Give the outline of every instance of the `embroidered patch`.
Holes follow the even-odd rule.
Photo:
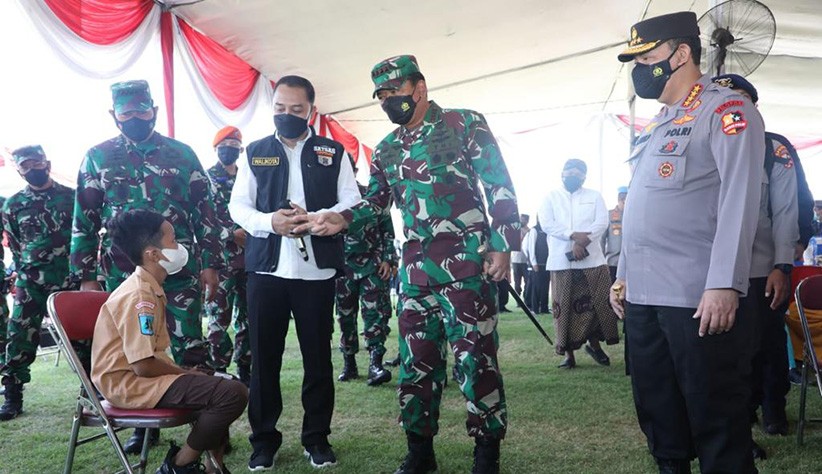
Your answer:
[[[154,335],[153,323],[154,321],[154,315],[145,313],[138,314],[141,334],[146,335]]]
[[[781,145],[774,150],[774,155],[780,158],[786,159],[791,158],[790,154],[786,146],[785,145]]]
[[[691,127],[681,127],[677,128],[673,128],[666,131],[664,137],[685,136],[690,135],[691,131]]]
[[[729,100],[716,108],[715,111],[716,114],[720,114],[732,107],[744,107],[744,102],[740,100]]]
[[[695,117],[690,115],[686,113],[683,117],[673,120],[674,125],[682,125],[695,119]]]
[[[744,118],[744,114],[740,111],[731,111],[722,116],[722,131],[727,135],[735,135],[744,131],[747,126],[747,122]]]
[[[688,95],[682,103],[681,106],[684,107],[690,107],[696,100],[700,95],[703,89],[703,86],[697,82],[692,88]]]
[[[252,157],[252,166],[278,166],[280,163],[280,157]]]
[[[678,147],[678,142],[674,140],[671,140],[660,148],[659,153],[666,154],[670,154],[674,152],[675,152]]]
[[[151,310],[155,309],[156,305],[152,302],[148,301],[140,301],[135,305],[135,309],[139,310],[145,308]]]
[[[314,153],[317,155],[319,164],[323,166],[331,166],[333,163],[333,158],[337,151],[332,147],[320,145],[316,145],[318,146],[314,146]]]
[[[663,178],[668,178],[673,175],[674,169],[674,165],[671,163],[666,161],[661,164],[658,169],[659,175]]]

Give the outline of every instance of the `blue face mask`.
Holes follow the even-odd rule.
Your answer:
[[[122,134],[135,143],[139,143],[144,141],[149,138],[154,129],[156,117],[149,120],[141,119],[137,117],[124,121],[115,120],[119,129],[121,130]]]

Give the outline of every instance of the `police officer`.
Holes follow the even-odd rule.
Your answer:
[[[71,189],[53,181],[50,175],[50,164],[41,146],[35,145],[21,148],[11,152],[19,173],[28,183],[27,187],[9,198],[4,207],[2,219],[14,263],[18,272],[13,310],[7,329],[8,340],[4,356],[0,363],[0,374],[5,391],[5,402],[0,409],[0,421],[10,420],[22,413],[23,385],[31,381],[30,365],[34,362],[39,341],[42,320],[46,313],[46,303],[48,295],[56,291],[71,289],[67,256],[71,235],[70,231],[74,193]],[[79,355],[85,364],[89,361],[90,348],[85,346]]]
[[[216,371],[225,372],[233,357],[237,368],[239,377],[247,386],[250,382],[251,351],[248,341],[248,331],[246,293],[246,278],[243,249],[245,244],[246,232],[230,219],[228,204],[237,173],[237,166],[236,162],[243,150],[241,130],[233,126],[226,126],[217,132],[212,143],[219,161],[206,171],[214,189],[214,207],[221,225],[229,232],[224,242],[226,261],[226,266],[219,274],[219,284],[215,298],[205,306],[209,319],[207,338],[209,342],[210,354]],[[228,328],[234,316],[235,340],[233,344],[228,333]]]
[[[298,223],[307,221],[306,212],[346,209],[360,200],[360,195],[348,156],[340,143],[317,135],[308,125],[308,119],[314,111],[315,90],[311,82],[301,76],[284,76],[278,80],[274,92],[274,122],[277,133],[251,143],[248,147],[246,160],[241,161],[229,205],[232,219],[249,232],[245,252],[245,263],[248,279],[249,334],[252,353],[249,416],[252,433],[249,437],[253,450],[248,466],[250,470],[270,470],[282,442],[282,434],[276,427],[283,408],[279,379],[286,334],[292,313],[302,355],[304,372],[302,397],[304,412],[301,441],[311,466],[322,467],[336,464],[336,457],[328,440],[334,405],[334,389],[330,342],[333,331],[334,277],[343,267],[344,254],[342,238],[308,236],[294,230]]]
[[[509,270],[511,251],[520,249],[520,226],[514,188],[497,144],[482,114],[470,110],[444,109],[428,99],[426,82],[413,55],[402,55],[383,60],[372,69],[373,92],[391,121],[400,126],[375,147],[370,181],[365,201],[343,214],[324,213],[315,217],[311,231],[324,235],[345,229],[356,234],[371,217],[389,206],[392,196],[403,215],[405,237],[400,274],[402,288],[399,324],[401,361],[399,379],[400,420],[407,435],[409,452],[396,474],[432,472],[437,468],[433,447],[433,436],[437,434],[441,391],[446,379],[444,341],[448,339],[457,362],[461,390],[468,403],[468,434],[476,439],[473,473],[499,472],[499,447],[507,426],[507,411],[502,379],[497,360],[497,298],[495,281],[501,280]],[[489,207],[490,223],[483,205],[483,191]]]
[[[178,365],[189,367],[209,365],[207,344],[203,336],[201,322],[202,293],[201,284],[206,287],[207,300],[215,297],[218,284],[218,270],[224,267],[221,228],[212,206],[209,180],[193,150],[184,144],[153,131],[157,114],[146,80],[134,80],[111,85],[113,108],[110,112],[121,134],[90,149],[85,156],[79,170],[73,222],[70,263],[74,278],[80,281],[82,290],[100,289],[98,278],[98,249],[100,254],[99,267],[105,280],[105,289],[112,292],[134,269],[134,265],[111,243],[111,239],[103,233],[101,242],[98,234],[108,220],[124,210],[145,209],[159,211],[174,227],[178,241],[193,255],[182,270],[166,279],[163,286],[169,301],[167,322],[172,342],[172,355]],[[128,453],[139,453],[143,430],[137,430],[124,447]]]
[[[616,278],[616,273],[622,242],[622,218],[624,210],[624,205],[629,187],[623,186],[618,188],[618,202],[616,207],[609,211],[609,223],[607,232],[604,235],[604,252],[612,283]]]
[[[754,341],[751,413],[751,421],[756,420],[758,407],[762,408],[762,428],[766,433],[776,435],[787,435],[786,396],[789,390],[787,345],[784,319],[790,294],[790,276],[793,266],[794,248],[799,239],[797,175],[793,161],[787,150],[790,143],[784,144],[785,138],[774,134],[766,134],[765,171],[762,182],[762,192],[756,236],[754,241],[751,274],[751,285],[748,297],[756,308],[758,337]],[[756,88],[744,78],[734,73],[714,77],[714,82],[735,90],[755,104],[759,101]],[[758,446],[754,454],[764,457],[764,452]]]
[[[361,232],[346,234],[344,238],[345,252],[344,276],[336,280],[336,305],[337,321],[340,327],[340,349],[344,358],[344,368],[337,380],[345,381],[359,377],[355,356],[359,349],[357,329],[357,314],[361,311],[364,328],[363,333],[370,356],[367,384],[373,386],[382,384],[391,380],[391,372],[383,367],[383,357],[386,351],[385,342],[389,330],[388,323],[392,310],[388,282],[396,262],[394,247],[394,230],[390,210],[386,208],[363,228]],[[360,186],[360,192],[364,194],[365,188]]]
[[[696,15],[692,12],[679,12],[645,20],[633,26],[628,47],[619,57],[620,62],[635,61],[632,77],[637,96],[658,100],[664,106],[637,139],[631,159],[633,175],[623,217],[623,242],[616,281],[610,290],[613,309],[625,319],[631,375],[638,420],[661,472],[674,473],[690,472],[690,458],[698,456],[702,472],[756,473],[751,452],[751,433],[748,416],[750,361],[753,315],[738,311],[740,300],[748,291],[753,241],[755,235],[765,152],[763,120],[752,103],[729,89],[716,84],[698,70],[701,52]]]

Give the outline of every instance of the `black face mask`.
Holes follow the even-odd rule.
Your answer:
[[[562,178],[563,184],[567,191],[571,193],[576,192],[582,185],[585,179],[575,176],[567,176]]]
[[[676,51],[675,49],[665,60],[652,64],[636,64],[633,69],[631,74],[634,87],[636,93],[639,97],[647,99],[658,99],[661,95],[671,75],[681,68],[681,65],[672,71],[669,61]]]
[[[391,122],[400,125],[405,125],[410,121],[414,114],[417,103],[413,99],[413,91],[412,95],[392,96],[387,97],[382,103],[382,107]]]
[[[235,163],[239,157],[240,149],[235,147],[229,146],[221,146],[217,148],[217,152],[218,158],[223,165],[229,166]]]
[[[23,175],[24,179],[32,186],[37,188],[44,186],[48,182],[49,176],[49,168],[43,169],[31,169]]]
[[[138,143],[145,141],[151,134],[154,128],[156,117],[148,120],[141,119],[137,117],[134,117],[125,121],[119,121],[115,120],[119,128],[124,135],[133,142]]]
[[[297,116],[285,113],[275,114],[274,119],[275,126],[280,136],[289,139],[296,139],[307,131],[308,123],[307,118],[302,118]]]

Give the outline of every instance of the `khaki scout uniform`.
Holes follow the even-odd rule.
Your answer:
[[[131,369],[131,364],[152,357],[174,364],[166,352],[171,344],[165,321],[167,299],[163,290],[154,277],[138,265],[135,270],[110,296],[101,309],[95,328],[92,349],[92,381],[109,402],[121,408],[142,409],[155,407],[171,385],[181,374],[172,374],[153,377],[140,377]]]

